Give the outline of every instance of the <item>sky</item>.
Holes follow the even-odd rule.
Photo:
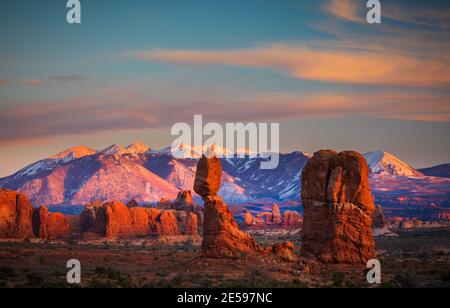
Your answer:
[[[129,0],[81,0],[82,24],[72,26],[66,22],[66,0],[10,0],[2,2],[0,14],[0,177],[9,175],[28,164],[72,146],[83,145],[101,149],[115,143],[126,145],[138,140],[154,148],[167,147],[176,138],[170,134],[171,126],[178,122],[192,123],[194,114],[203,114],[204,121],[229,122],[280,122],[280,145],[283,152],[298,150],[312,152],[324,148],[364,151],[387,150],[417,168],[450,162],[449,136],[450,120],[450,2],[446,1],[382,1],[382,24],[367,24],[366,0],[328,0],[316,1],[284,0]]]

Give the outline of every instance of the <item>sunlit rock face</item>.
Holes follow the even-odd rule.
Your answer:
[[[311,254],[328,263],[365,263],[374,256],[375,249],[372,234],[372,216],[375,206],[369,186],[369,171],[366,161],[362,155],[356,152],[345,152],[339,153],[329,150],[316,152],[305,167],[302,174],[302,201],[304,209],[303,236],[303,253]]]
[[[28,197],[17,192],[3,189],[0,189],[0,238],[15,239],[22,239],[34,237],[32,226],[33,209],[29,200]]]

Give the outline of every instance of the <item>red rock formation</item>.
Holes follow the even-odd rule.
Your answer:
[[[67,240],[70,236],[70,227],[69,223],[64,214],[60,213],[50,213],[47,217],[46,227],[46,231],[44,235],[39,237],[43,239],[54,240]]]
[[[177,209],[181,208],[182,209],[188,208],[193,206],[192,191],[188,190],[184,190],[179,192],[177,197],[175,201],[174,202],[174,207]]]
[[[303,220],[301,214],[295,211],[285,211],[282,216],[282,227],[289,228],[298,228],[302,226]]]
[[[222,167],[221,163],[219,159],[215,157],[208,159],[204,156],[199,160],[197,165],[196,178],[195,176],[194,188],[195,192],[204,198],[211,196],[216,196],[220,188],[222,177]]]
[[[134,231],[132,225],[132,218],[130,210],[123,204],[119,202],[111,202],[104,205],[106,217],[106,237],[111,239],[116,238],[120,238],[134,236]]]
[[[263,228],[268,226],[273,225],[273,216],[271,212],[263,212],[258,214],[257,215],[253,220],[252,226],[259,228]]]
[[[294,243],[288,241],[282,244],[274,244],[269,252],[270,252],[280,257],[284,260],[290,262],[295,262],[299,259],[298,258],[294,251]]]
[[[279,206],[277,204],[273,204],[272,207],[272,223],[275,224],[279,225],[281,222],[281,215]]]
[[[180,235],[176,215],[175,217],[174,212],[170,211],[163,211],[162,214],[158,216],[157,221],[156,227],[156,231],[158,235],[164,235],[168,236],[173,235]]]
[[[177,221],[177,216],[180,212],[172,210],[163,210],[154,208],[134,207],[130,208],[119,202],[110,202],[101,206],[89,204],[85,208],[80,218],[81,229],[83,233],[92,233],[112,239],[130,238],[153,235],[164,236],[180,235],[180,229],[184,230],[187,234],[191,235],[198,234],[198,224],[196,215],[192,214],[195,218],[192,217],[190,212],[187,216],[184,211],[185,216],[184,220]]]
[[[80,216],[80,228],[82,233],[88,233],[88,232],[92,233],[106,235],[106,218],[105,211],[103,205],[100,201],[97,201],[92,203],[87,204],[84,209]]]
[[[245,220],[244,222],[246,226],[251,226],[253,222],[253,217],[250,211],[247,211],[245,216]]]
[[[198,218],[196,214],[192,213],[188,213],[185,227],[183,233],[183,234],[188,235],[198,235]]]
[[[386,226],[382,209],[380,205],[377,205],[372,216],[372,227],[375,228],[382,229],[380,228],[385,228]]]
[[[217,196],[208,196],[205,200],[205,219],[203,233],[203,238],[202,251],[205,256],[212,257],[238,257],[244,254],[252,254],[261,251],[255,240],[248,234],[240,230],[226,204],[223,203],[221,198]]]
[[[10,190],[0,189],[0,238],[21,239],[34,237],[32,226],[32,222],[33,212],[31,204],[27,196],[21,194]]]
[[[374,256],[374,243],[372,235],[372,214],[374,210],[373,198],[370,191],[368,177],[369,171],[366,161],[358,152],[343,152],[339,154],[333,151],[326,150],[314,154],[305,167],[302,174],[302,201],[304,209],[303,238],[303,252],[315,255],[325,262],[338,263],[365,263]]]
[[[202,252],[204,256],[216,258],[221,257],[238,257],[244,254],[254,254],[258,253],[262,254],[271,253],[275,253],[283,257],[289,256],[292,249],[290,245],[285,246],[281,245],[266,248],[260,247],[250,235],[240,230],[234,218],[227,205],[223,203],[222,198],[216,195],[219,190],[222,176],[222,169],[220,161],[215,157],[207,159],[204,155],[198,163],[194,189],[204,200],[205,211],[205,215],[203,227],[203,235]]]

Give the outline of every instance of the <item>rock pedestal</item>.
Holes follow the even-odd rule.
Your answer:
[[[223,203],[222,198],[217,196],[221,184],[222,174],[222,168],[220,160],[215,157],[209,159],[204,156],[198,162],[194,188],[195,192],[203,198],[205,209],[205,215],[203,227],[203,237],[202,252],[204,256],[213,257],[237,257],[243,254],[251,254],[261,251],[255,240],[248,234],[240,230],[232,214],[229,210],[227,205]]]

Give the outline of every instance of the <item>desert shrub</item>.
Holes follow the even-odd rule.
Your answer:
[[[107,270],[103,267],[96,267],[94,271],[95,273],[95,274],[99,275],[103,275],[107,273]]]
[[[400,288],[415,288],[419,286],[419,279],[416,272],[412,271],[404,271],[396,274],[392,282],[393,286]]]
[[[12,268],[8,266],[2,266],[4,267],[0,267],[0,279],[4,279],[16,277],[17,275],[16,271]]]
[[[448,268],[440,272],[440,277],[443,282],[450,282],[450,268]]]
[[[29,272],[31,273],[26,274],[27,284],[32,287],[38,287],[42,285],[44,281],[44,279],[38,274],[34,272]]]
[[[107,289],[114,288],[114,285],[110,282],[105,281],[97,279],[96,280],[95,278],[91,280],[89,284],[89,288],[94,288]]]
[[[336,287],[342,287],[344,283],[345,278],[345,274],[340,272],[334,272],[332,276],[333,285]]]

